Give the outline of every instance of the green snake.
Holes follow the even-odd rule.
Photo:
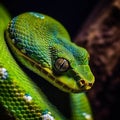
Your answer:
[[[94,82],[94,76],[91,71],[89,65],[89,55],[87,51],[83,48],[76,45],[75,43],[71,42],[69,35],[65,28],[56,20],[46,15],[40,13],[34,12],[27,12],[22,14],[15,17],[11,20],[8,14],[4,8],[0,5],[0,103],[8,112],[11,115],[17,120],[65,120],[69,119],[74,120],[93,120],[92,115],[91,109],[88,100],[84,91],[89,90],[92,86]],[[37,85],[34,81],[35,78],[32,80],[26,72],[20,67],[19,62],[35,73],[43,78],[57,88],[65,92],[69,93],[70,102],[71,114],[70,118],[64,117],[55,106],[50,103],[47,98],[42,91]]]

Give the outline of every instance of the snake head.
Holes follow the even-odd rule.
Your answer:
[[[43,14],[32,12],[27,12],[29,13],[24,13],[12,19],[6,31],[6,39],[8,43],[8,44],[15,55],[21,63],[36,73],[43,77],[43,78],[62,90],[68,92],[79,92],[90,89],[92,86],[94,82],[94,76],[91,71],[89,65],[88,61],[89,55],[87,51],[83,48],[82,48],[71,42],[69,35],[65,28],[57,21],[50,17]]]
[[[69,84],[69,86],[71,86],[70,90],[73,92],[79,92],[88,90],[93,86],[95,78],[94,77],[93,73],[91,71],[89,64],[89,55],[87,51],[83,48],[77,46],[73,43],[68,43],[70,44],[64,43],[65,44],[60,46],[60,48],[57,44],[55,48],[56,50],[57,48],[57,52],[56,53],[59,57],[55,59],[55,61],[53,60],[54,64],[53,62],[54,69],[56,76],[58,73],[58,76],[59,80],[63,81],[65,85]],[[68,89],[66,88],[70,89],[68,87],[65,88]]]
[[[64,82],[65,80],[67,81],[66,79],[70,80],[71,81],[73,80],[77,83],[72,82],[74,83],[70,85],[73,86],[73,90],[71,89],[73,92],[88,90],[93,86],[94,81],[94,77],[92,73],[91,72],[89,65],[79,65],[75,67],[71,68],[71,66],[69,66],[70,64],[68,66],[68,62],[67,64],[66,59],[62,58],[58,58],[62,60],[60,61],[63,61],[59,67],[57,67],[56,72],[56,74],[60,75],[61,74],[67,74],[64,76],[68,76],[67,78],[64,78]],[[75,91],[74,87],[75,88],[76,85],[76,88],[78,88],[78,90],[76,89]],[[66,70],[69,69],[68,71]],[[67,73],[64,73],[65,72]]]

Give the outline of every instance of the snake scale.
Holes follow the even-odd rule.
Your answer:
[[[69,35],[65,28],[56,20],[46,15],[40,13],[34,12],[27,12],[22,14],[15,17],[11,20],[8,14],[4,8],[0,5],[0,104],[7,110],[10,115],[14,116],[15,120],[71,120],[93,120],[92,115],[91,109],[88,100],[84,91],[89,90],[92,86],[94,82],[94,76],[91,71],[89,65],[89,55],[87,51],[83,48],[78,46],[74,43],[71,42]],[[65,117],[57,110],[55,106],[50,103],[47,98],[42,91],[32,79],[23,70],[19,65],[17,61],[18,61],[32,71],[46,80],[54,86],[63,91],[69,93],[70,101],[71,115],[69,119]]]

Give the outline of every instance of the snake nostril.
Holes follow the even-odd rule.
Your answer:
[[[94,85],[92,83],[88,83],[88,86],[92,87]]]
[[[79,83],[80,87],[84,87],[85,85],[85,81],[83,80],[79,80]]]

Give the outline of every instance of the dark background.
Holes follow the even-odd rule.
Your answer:
[[[1,2],[8,10],[12,16],[15,16],[23,12],[30,11],[35,11],[43,13],[53,17],[54,18],[60,21],[68,30],[72,38],[77,34],[78,29],[80,29],[82,25],[83,24],[90,13],[91,11],[99,0],[65,0],[28,0],[2,0]]]

